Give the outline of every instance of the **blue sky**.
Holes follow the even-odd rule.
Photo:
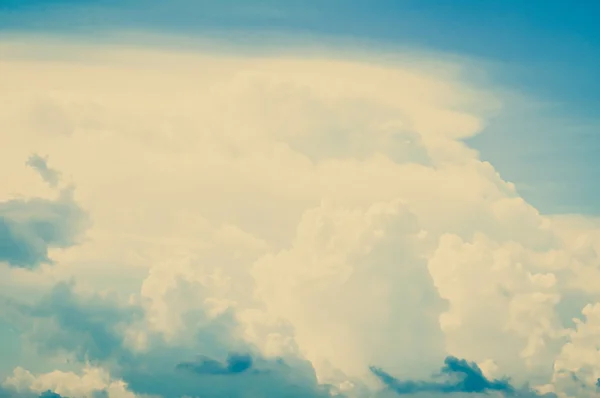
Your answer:
[[[485,134],[477,136],[472,143],[508,179],[517,183],[523,194],[543,211],[550,213],[578,212],[600,214],[595,175],[600,166],[596,154],[600,147],[598,110],[600,106],[600,80],[596,78],[600,65],[600,30],[597,21],[600,16],[600,3],[589,1],[530,0],[481,1],[473,0],[439,1],[432,0],[324,1],[205,1],[177,0],[166,2],[154,0],[96,1],[45,0],[41,1],[3,0],[0,5],[0,30],[6,32],[92,35],[113,30],[137,30],[201,37],[226,35],[233,41],[251,32],[264,34],[269,38],[284,37],[278,44],[285,47],[287,38],[306,37],[315,42],[339,39],[361,46],[411,47],[466,56],[491,63],[488,68],[489,78],[494,84],[523,92],[552,106],[542,115],[507,115],[495,121]]]

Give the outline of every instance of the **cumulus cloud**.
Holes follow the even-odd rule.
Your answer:
[[[35,268],[44,263],[53,263],[48,254],[49,248],[66,248],[78,244],[88,226],[88,220],[86,212],[74,201],[72,188],[68,188],[60,191],[55,199],[34,198],[28,199],[13,199],[0,202],[0,262],[5,262],[14,267]],[[52,187],[58,182],[58,173],[47,167],[46,161],[38,156],[34,155],[29,159],[28,164],[38,172]]]
[[[499,101],[448,72],[438,75],[407,62],[384,66],[329,59],[266,58],[60,45],[62,60],[26,59],[17,54],[39,51],[35,44],[4,42],[2,104],[0,122],[8,132],[0,156],[0,201],[0,284],[6,286],[0,317],[20,330],[20,360],[8,358],[14,373],[5,375],[5,389],[37,396],[49,390],[66,397],[199,396],[327,396],[335,394],[358,398],[408,391],[414,395],[508,393],[585,397],[594,395],[598,372],[597,303],[600,298],[600,223],[583,217],[544,215],[520,197],[517,189],[463,141],[482,130]],[[447,381],[425,381],[445,358],[467,358],[475,364],[450,359],[443,371]],[[69,176],[77,190],[62,189],[54,168]],[[32,177],[24,158],[47,182]],[[379,391],[382,381],[397,391]],[[514,387],[530,383],[531,389]]]

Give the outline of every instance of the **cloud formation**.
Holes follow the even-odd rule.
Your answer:
[[[231,375],[240,374],[250,370],[253,365],[253,360],[251,356],[247,354],[229,354],[225,364],[208,357],[201,357],[193,362],[183,362],[177,365],[177,369],[186,370],[199,374],[224,375]]]
[[[548,393],[540,395],[526,387],[518,389],[511,385],[508,379],[499,380],[486,378],[477,364],[469,362],[465,360],[450,356],[445,359],[445,364],[438,376],[445,376],[450,380],[440,381],[405,381],[399,380],[377,367],[371,366],[370,370],[377,378],[391,390],[400,395],[411,395],[421,393],[441,393],[445,394],[462,393],[480,393],[499,392],[504,396],[531,397],[539,397],[556,398],[556,394]]]
[[[0,252],[0,284],[2,290],[0,334],[15,328],[19,336],[0,340],[0,344],[17,344],[15,358],[1,359],[3,388],[15,394],[41,394],[48,390],[65,397],[207,396],[216,397],[275,396],[363,398],[388,394],[420,395],[553,394],[562,397],[592,397],[600,369],[597,355],[600,289],[600,222],[581,216],[547,217],[520,197],[518,190],[464,142],[481,131],[499,100],[463,82],[452,64],[430,69],[412,59],[383,67],[344,60],[242,57],[86,46],[57,45],[60,62],[44,59],[35,44],[4,42],[2,104],[0,123],[11,131],[0,151],[0,179],[10,182],[0,187],[0,216],[4,226]],[[47,173],[55,169],[68,176],[77,190],[63,189]],[[444,381],[427,379],[445,358]],[[50,183],[41,183],[23,163],[27,159]],[[47,154],[51,167],[33,152]]]
[[[38,172],[42,179],[52,187],[55,188],[60,181],[60,172],[49,167],[47,161],[47,159],[42,157],[37,154],[32,154],[27,161],[27,165],[31,167]]]
[[[25,369],[17,369],[4,385],[19,393],[30,390],[50,389],[71,398],[75,392],[89,396],[108,391],[110,386],[122,386],[122,393],[141,395],[160,396],[167,398],[209,393],[213,397],[243,397],[250,393],[270,396],[284,393],[291,397],[329,397],[328,387],[319,385],[309,364],[299,364],[297,358],[295,366],[291,367],[282,360],[262,360],[261,368],[256,368],[254,359],[248,354],[227,353],[232,347],[245,346],[249,351],[253,348],[246,343],[235,339],[234,322],[227,314],[211,319],[200,316],[205,319],[204,326],[197,328],[193,341],[166,344],[157,334],[147,335],[148,345],[142,350],[128,346],[125,331],[142,321],[143,310],[135,305],[122,306],[112,300],[95,295],[86,298],[77,296],[73,290],[74,286],[62,283],[55,286],[49,294],[32,307],[18,309],[30,316],[34,321],[27,326],[30,332],[23,335],[42,353],[51,354],[66,353],[69,357],[97,368],[88,370],[88,378],[103,380],[73,391],[74,384],[57,383],[63,376],[59,373],[43,375],[38,379]],[[221,356],[227,354],[225,364],[203,355],[191,360],[185,361],[195,353]]]
[[[44,263],[51,264],[52,260],[48,255],[49,248],[66,248],[78,244],[88,226],[87,213],[73,200],[73,192],[71,187],[60,191],[55,199],[51,200],[41,198],[21,199],[13,199],[0,202],[0,262],[5,262],[14,267],[35,268]],[[39,173],[41,177],[54,188],[58,182],[59,173],[49,168],[45,160],[36,155],[32,155],[27,163]]]
[[[0,397],[3,398],[63,398],[61,395],[49,390],[44,391],[39,394],[34,393],[30,391],[26,392],[18,392],[11,389],[0,387]],[[68,397],[63,397],[66,398]]]

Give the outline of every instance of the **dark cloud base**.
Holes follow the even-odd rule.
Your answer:
[[[62,397],[61,395],[49,390],[41,393],[42,394],[37,394],[30,392],[18,392],[11,389],[5,388],[0,386],[0,398],[77,398],[75,397]]]
[[[508,378],[500,380],[491,380],[485,377],[476,363],[466,361],[449,355],[445,360],[440,373],[437,377],[446,377],[444,381],[426,381],[400,380],[392,376],[383,370],[372,366],[370,370],[388,389],[399,395],[414,395],[422,393],[435,393],[444,395],[461,393],[474,394],[486,394],[490,392],[497,392],[507,397],[533,397],[556,398],[556,394],[550,393],[541,395],[527,387],[517,388],[511,385]]]
[[[145,317],[142,308],[135,306],[121,306],[105,297],[82,298],[73,293],[73,284],[59,283],[40,303],[26,310],[37,325],[26,338],[37,345],[38,350],[45,355],[67,352],[73,354],[77,360],[104,367],[115,377],[123,380],[133,393],[171,398],[200,396],[213,398],[262,397],[318,398],[344,395],[337,393],[331,386],[318,384],[313,367],[308,361],[292,357],[274,359],[262,358],[255,348],[234,337],[235,318],[230,312],[210,319],[200,312],[189,324],[200,325],[191,345],[185,343],[168,345],[158,336],[150,336],[151,349],[141,353],[133,352],[123,344],[123,336],[119,331],[119,325],[135,323]],[[485,396],[493,391],[505,397],[535,397],[556,398],[554,394],[540,395],[527,387],[517,388],[506,379],[492,380],[485,377],[478,366],[463,359],[448,356],[440,372],[430,381],[399,380],[380,368],[374,366],[369,369],[383,384],[384,390],[398,395],[424,398],[438,396]],[[245,347],[245,351],[231,351],[232,347]],[[21,394],[9,395],[0,397],[21,398]]]

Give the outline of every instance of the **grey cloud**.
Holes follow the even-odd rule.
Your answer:
[[[87,213],[73,200],[72,189],[65,189],[53,200],[39,198],[25,199],[16,199],[0,202],[0,262],[7,262],[10,266],[33,269],[44,263],[52,263],[47,251],[51,248],[66,248],[77,244],[89,226],[89,219]],[[37,170],[48,170],[38,164]]]
[[[483,394],[495,391],[507,397],[520,397],[524,398],[531,397],[557,398],[555,394],[545,394],[541,395],[527,387],[517,388],[510,384],[509,379],[491,380],[485,377],[477,364],[451,356],[445,358],[445,363],[437,377],[446,376],[446,380],[440,381],[426,381],[400,380],[387,373],[382,369],[372,366],[370,370],[388,389],[399,395],[414,395],[422,393],[452,394],[461,393],[474,394],[472,393]]]
[[[292,398],[306,398],[329,397],[329,387],[318,383],[313,369],[310,363],[299,358],[288,358],[277,360],[261,358],[254,348],[233,337],[233,331],[236,325],[232,314],[226,313],[214,319],[205,318],[198,322],[202,315],[197,313],[191,324],[201,324],[193,343],[179,342],[169,345],[159,335],[149,335],[149,350],[135,353],[123,344],[122,326],[135,323],[143,317],[143,309],[134,305],[121,306],[105,297],[82,298],[73,293],[73,285],[66,283],[60,283],[36,305],[25,311],[35,320],[33,330],[28,336],[36,345],[41,354],[50,354],[67,351],[75,355],[78,360],[105,367],[112,375],[125,381],[132,392],[166,398],[203,396],[216,398],[258,396],[284,396]],[[196,356],[196,360],[187,360],[192,355]],[[226,358],[223,362],[212,358]]]
[[[47,159],[42,157],[37,154],[32,154],[29,158],[26,164],[36,170],[41,177],[46,183],[52,187],[56,187],[60,181],[61,174],[57,170],[53,169],[48,166]]]
[[[177,369],[190,371],[200,375],[204,374],[209,375],[235,375],[250,371],[253,366],[253,359],[251,355],[247,354],[241,354],[233,353],[229,355],[224,363],[205,356],[200,356],[195,362],[183,362],[177,365]]]
[[[25,392],[13,390],[12,388],[8,388],[0,386],[0,398],[69,398],[67,397],[62,397],[61,395],[49,390],[41,393],[42,394],[37,394],[30,391]]]
[[[40,398],[62,398],[62,396],[61,395],[49,390],[47,391],[46,391],[41,394],[40,393]]]
[[[42,321],[35,323],[29,335],[42,352],[51,354],[58,351],[67,351],[74,354],[78,360],[83,361],[87,359],[96,362],[110,359],[115,356],[122,356],[125,352],[122,348],[122,337],[117,333],[116,328],[119,324],[135,322],[144,315],[139,307],[121,307],[115,302],[95,296],[84,299],[78,297],[72,292],[73,284],[62,282],[56,285],[35,307],[29,309],[29,313],[32,317]]]
[[[235,318],[227,313],[201,325],[192,344],[180,342],[168,346],[160,336],[150,335],[149,350],[135,353],[123,345],[123,337],[118,326],[135,323],[144,317],[143,309],[133,305],[121,306],[105,297],[82,298],[73,293],[73,285],[60,282],[40,303],[24,312],[38,321],[38,326],[31,336],[45,352],[70,351],[80,360],[103,366],[115,377],[122,379],[133,393],[170,398],[186,396],[204,396],[214,398],[257,396],[281,396],[303,398],[331,397],[334,393],[330,386],[319,384],[311,364],[301,358],[289,357],[278,359],[262,358],[254,348],[234,338]],[[382,397],[392,394],[425,398],[449,396],[456,397],[483,397],[492,392],[508,397],[533,398],[557,398],[554,394],[540,395],[526,386],[519,388],[512,385],[508,379],[494,380],[486,378],[477,365],[454,357],[448,357],[440,372],[429,381],[399,380],[378,367],[371,367],[371,371],[387,388],[375,396]],[[193,353],[198,354],[195,360],[187,360]],[[13,396],[0,394],[0,398],[13,398]],[[191,324],[199,324],[197,316]]]
[[[44,263],[53,263],[48,254],[49,248],[66,248],[77,244],[88,226],[87,214],[74,202],[69,193],[63,193],[57,200],[37,199],[22,200],[16,199],[0,203],[0,262],[5,262],[12,266],[33,269]]]

